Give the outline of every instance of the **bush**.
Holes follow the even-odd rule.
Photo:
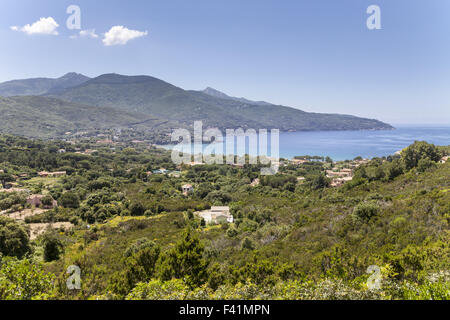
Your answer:
[[[146,210],[142,203],[138,202],[134,202],[129,206],[130,214],[133,216],[142,216],[145,214]]]
[[[226,232],[227,236],[231,238],[235,237],[238,233],[238,230],[233,226],[229,228],[228,229]]]
[[[387,180],[392,180],[401,175],[402,173],[403,175],[403,163],[398,159],[396,159],[386,165],[386,172],[385,176]]]
[[[242,242],[242,249],[254,250],[255,246],[253,242],[250,238],[246,237]]]
[[[205,199],[210,202],[214,203],[223,204],[227,204],[232,200],[231,195],[225,192],[221,191],[211,191]]]
[[[204,253],[204,246],[196,235],[188,228],[184,234],[182,239],[177,244],[168,254],[163,261],[161,267],[161,276],[162,280],[169,280],[172,278],[183,279],[188,286],[192,288],[199,286],[205,283],[208,277],[207,273],[208,261],[204,259],[203,255]]]
[[[353,220],[356,222],[367,222],[377,215],[379,211],[379,207],[376,203],[372,202],[367,202],[365,203],[361,203],[356,206],[353,211],[352,216]]]
[[[125,261],[125,268],[123,271],[115,273],[110,280],[110,289],[114,292],[123,296],[129,293],[132,288],[136,286],[137,283],[149,281],[155,274],[156,270],[156,264],[159,258],[160,252],[160,247],[158,246],[152,241],[146,238],[142,238],[135,241],[128,247],[124,253]]]
[[[39,265],[37,265],[26,259],[22,260],[18,260],[15,258],[8,258],[1,261],[0,274],[0,300],[38,300],[56,298],[54,283],[55,276],[50,273],[45,273]]]
[[[188,285],[187,287],[182,280],[174,279],[169,281],[164,282],[157,280],[153,280],[147,283],[139,283],[131,292],[126,298],[126,300],[181,300],[185,299],[189,291]]]
[[[308,176],[307,179],[308,184],[310,185],[311,189],[316,190],[325,188],[329,186],[330,184],[330,179],[328,178],[323,174],[319,174],[319,175]]]
[[[69,191],[62,194],[59,200],[59,203],[64,207],[69,208],[73,208],[75,209],[79,207],[80,201],[78,194]]]
[[[45,207],[51,207],[53,204],[54,199],[49,195],[45,195],[47,196],[44,196],[41,200],[42,205]]]
[[[50,232],[45,233],[42,239],[42,241],[44,248],[44,260],[47,262],[58,260],[63,250],[63,245],[61,241],[57,236],[55,232],[50,231]]]
[[[31,251],[29,236],[27,232],[23,226],[17,223],[12,219],[0,216],[0,253],[5,256],[11,256],[21,258],[25,255]]]
[[[432,168],[436,166],[436,163],[431,160],[427,157],[428,158],[423,158],[418,161],[417,167],[417,171],[420,172],[424,172],[431,168]]]

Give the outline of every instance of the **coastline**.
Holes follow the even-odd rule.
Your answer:
[[[307,131],[285,132],[280,132],[280,158],[288,159],[292,159],[297,156],[319,156],[324,157],[328,156],[337,161],[351,160],[358,156],[370,159],[376,157],[380,157],[392,155],[417,140],[422,140],[439,145],[448,145],[450,138],[450,126],[435,126],[420,125],[416,126],[398,126],[394,129],[388,130],[364,130],[322,131]],[[169,144],[167,145],[157,145],[156,147],[171,151],[177,144]],[[211,144],[204,143],[203,148]],[[218,143],[223,146],[226,141]]]

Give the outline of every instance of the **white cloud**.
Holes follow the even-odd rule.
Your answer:
[[[95,39],[99,37],[95,32],[95,29],[90,29],[86,30],[81,30],[78,35],[71,35],[70,37],[71,39],[75,39],[79,37],[82,38],[91,38]]]
[[[145,36],[149,33],[147,31],[143,31],[131,30],[123,26],[113,26],[108,32],[104,34],[104,39],[102,40],[105,46],[121,45],[125,45],[129,41],[141,37]]]
[[[99,36],[95,33],[95,29],[91,29],[87,30],[84,30],[80,31],[80,37],[81,37],[98,38]]]
[[[29,35],[39,34],[54,35],[58,35],[58,32],[56,30],[59,26],[57,22],[51,17],[45,18],[42,17],[37,21],[32,24],[28,24],[22,27],[14,26],[10,27],[11,30],[23,32]]]

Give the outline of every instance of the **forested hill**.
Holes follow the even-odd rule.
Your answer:
[[[126,76],[115,74],[107,74],[91,79],[80,74],[70,73],[58,79],[39,78],[11,81],[0,85],[0,110],[3,120],[0,124],[0,132],[39,138],[60,138],[66,132],[92,131],[109,129],[118,130],[127,129],[138,130],[143,137],[165,136],[177,127],[192,128],[194,121],[202,120],[204,127],[216,127],[222,130],[230,128],[277,129],[284,131],[349,130],[381,130],[394,129],[389,125],[377,120],[361,118],[349,115],[310,113],[293,108],[228,96],[214,89],[202,91],[187,91],[156,78],[145,76]]]
[[[163,123],[168,125],[167,121],[163,121],[147,115],[123,111],[108,107],[94,107],[76,103],[69,102],[54,98],[39,96],[21,96],[17,97],[0,98],[0,112],[1,116],[0,129],[0,133],[8,133],[33,138],[53,138],[65,136],[65,132],[70,132],[75,133],[83,131],[107,130],[111,128],[121,129],[122,128],[136,128],[140,127],[143,130],[149,130],[160,129],[159,124]]]
[[[283,131],[321,130],[366,130],[393,129],[390,125],[371,119],[360,118],[348,115],[310,113],[284,106],[279,106],[266,103],[256,103],[246,100],[236,100],[214,96],[203,92],[185,90],[153,77],[145,76],[126,76],[115,74],[106,74],[85,82],[80,85],[62,90],[54,94],[58,98],[72,102],[95,106],[111,107],[128,112],[137,112],[179,122],[184,125],[191,126],[194,120],[203,120],[206,127],[231,128],[277,128]]]
[[[0,96],[8,97],[9,96],[40,95],[48,92],[54,90],[60,90],[66,88],[75,86],[80,84],[90,79],[82,74],[73,73],[73,72],[65,75],[59,78],[54,79],[52,78],[37,78],[18,80],[14,80],[0,83]]]

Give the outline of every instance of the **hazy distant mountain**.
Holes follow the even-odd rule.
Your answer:
[[[391,126],[377,120],[361,118],[347,115],[310,113],[293,108],[265,103],[259,104],[247,100],[235,99],[216,93],[211,95],[212,89],[207,93],[196,91],[187,91],[156,78],[148,76],[126,76],[115,74],[105,74],[87,81],[79,85],[54,92],[53,96],[72,102],[95,106],[110,107],[129,112],[147,114],[160,118],[176,121],[186,126],[192,126],[194,120],[203,120],[205,127],[232,128],[277,128],[283,131],[321,130],[355,130],[392,129]]]
[[[16,97],[0,98],[0,112],[1,116],[0,127],[0,133],[6,133],[36,138],[54,138],[63,135],[66,131],[76,132],[81,130],[96,129],[125,128],[141,126],[146,129],[150,129],[154,126],[167,121],[161,121],[150,116],[125,112],[106,107],[94,107],[68,102],[53,98],[40,96],[18,96]]]
[[[56,79],[48,78],[36,78],[30,79],[16,80],[0,83],[0,96],[6,97],[13,96],[36,95],[40,95],[45,94],[51,92],[60,90],[79,85],[86,81],[91,79],[81,74],[73,73],[69,73],[61,77]]]
[[[251,101],[244,98],[234,98],[214,89],[209,88],[204,91],[187,91],[151,76],[126,76],[114,74],[107,74],[91,79],[80,74],[70,73],[60,78],[54,79],[42,78],[12,81],[0,84],[0,95],[10,97],[0,98],[0,113],[2,117],[0,124],[0,133],[9,133],[32,137],[47,138],[59,137],[68,131],[77,131],[87,129],[132,128],[154,132],[170,132],[171,128],[183,127],[190,128],[195,120],[203,120],[205,127],[269,129],[277,128],[283,131],[320,130],[359,130],[392,129],[391,125],[375,120],[346,115],[310,113],[284,106],[279,106],[264,102]]]
[[[264,101],[254,101],[243,98],[239,98],[230,96],[222,92],[210,87],[208,87],[202,91],[203,93],[219,98],[231,100],[238,101],[245,103],[259,105],[274,105]]]

